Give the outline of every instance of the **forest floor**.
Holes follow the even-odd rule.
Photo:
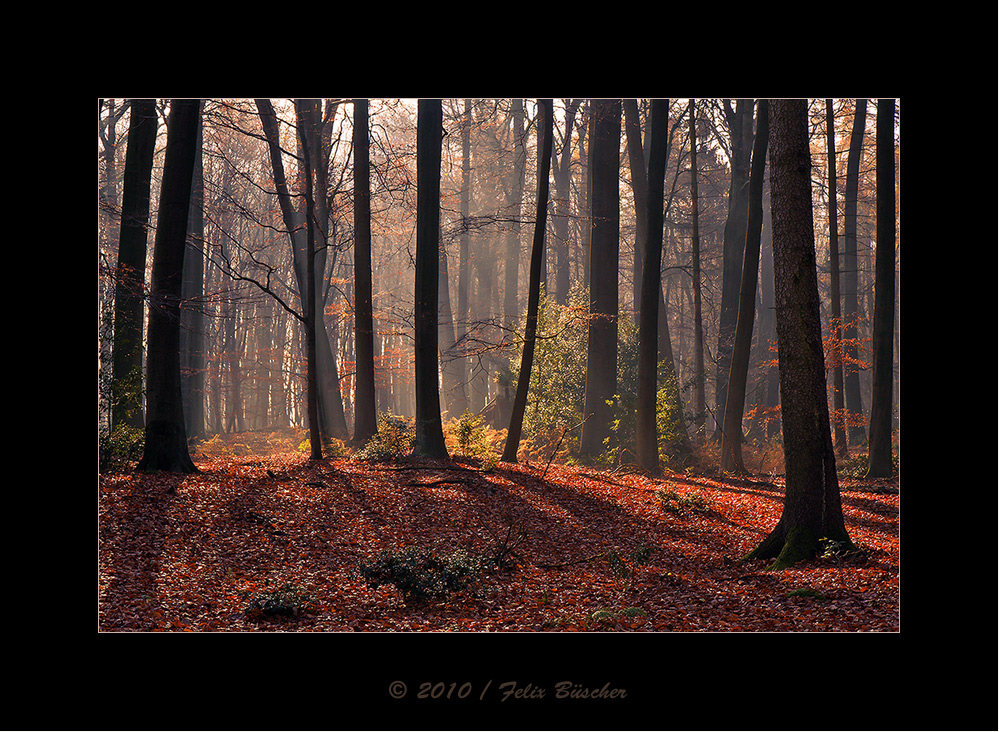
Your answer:
[[[764,538],[780,517],[784,490],[778,477],[739,479],[666,474],[660,479],[541,462],[503,463],[486,472],[474,461],[369,463],[341,458],[314,461],[294,450],[264,456],[205,450],[192,455],[200,473],[147,475],[130,471],[100,475],[98,518],[98,627],[100,631],[370,631],[635,631],[674,632],[899,631],[899,498],[897,481],[869,482],[840,479],[846,526],[858,553],[831,552],[781,571],[768,571],[766,563],[738,561]],[[406,602],[397,585],[369,586],[360,570],[386,551],[396,551],[415,545],[445,558],[457,550],[498,559],[476,573],[477,584],[440,600]]]

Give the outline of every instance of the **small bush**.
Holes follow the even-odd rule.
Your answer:
[[[271,590],[266,590],[253,594],[243,593],[249,600],[248,604],[244,609],[245,614],[252,619],[279,616],[289,616],[296,617],[307,614],[315,609],[313,600],[309,593],[297,588],[291,583],[285,583],[281,587]]]
[[[466,409],[452,429],[460,454],[466,457],[478,457],[489,449],[485,443],[485,436],[484,417],[473,415]]]
[[[442,556],[430,550],[415,546],[410,546],[398,551],[383,550],[373,562],[362,563],[360,571],[368,586],[374,589],[386,584],[394,585],[406,603],[422,603],[445,598],[453,593],[472,588],[476,584],[485,565],[483,558],[462,550],[457,550]]]
[[[709,509],[708,504],[702,494],[693,494],[683,495],[678,493],[673,489],[661,488],[656,492],[655,497],[662,510],[672,513],[682,514],[687,512],[706,513]]]
[[[382,412],[378,416],[376,434],[354,455],[356,459],[369,462],[387,462],[404,458],[412,452],[415,439],[415,424],[404,417]]]
[[[99,472],[104,473],[124,469],[131,463],[141,459],[144,449],[144,429],[122,425],[109,432],[102,430],[99,434]]]

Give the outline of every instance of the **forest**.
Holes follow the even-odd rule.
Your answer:
[[[100,99],[98,103],[98,630],[102,632],[899,632],[899,104],[897,99]]]

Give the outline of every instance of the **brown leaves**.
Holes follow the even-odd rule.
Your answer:
[[[865,550],[861,556],[819,558],[781,572],[768,572],[763,564],[738,562],[779,519],[783,497],[781,485],[677,476],[654,481],[636,475],[615,477],[565,466],[541,464],[501,464],[489,474],[449,464],[410,464],[394,468],[345,460],[310,461],[299,452],[266,457],[195,457],[201,473],[193,476],[123,474],[102,476],[99,486],[99,625],[102,630],[177,631],[309,630],[318,631],[588,631],[611,632],[684,631],[894,631],[898,629],[898,494],[843,482],[843,507],[851,539]],[[406,606],[393,586],[367,587],[357,567],[384,549],[395,550],[410,545],[504,557],[483,574],[478,591],[417,607]],[[310,612],[260,618],[247,611],[248,600],[269,588],[287,587],[311,597]],[[680,506],[696,502],[706,510],[666,511],[657,494]]]

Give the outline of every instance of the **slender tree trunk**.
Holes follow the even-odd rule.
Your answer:
[[[858,99],[850,142],[847,165],[844,214],[844,232],[845,238],[842,277],[844,305],[842,338],[843,342],[846,413],[849,421],[847,431],[850,444],[859,445],[866,441],[866,433],[862,423],[863,413],[859,368],[858,329],[859,308],[858,301],[859,260],[858,255],[857,218],[860,166],[867,111],[867,99]]]
[[[443,123],[441,101],[437,99],[419,99],[418,104],[417,154],[417,240],[415,290],[415,328],[416,432],[414,455],[447,460],[448,455],[444,441],[440,409],[440,393],[438,379],[438,343],[437,320],[439,261],[440,171]]]
[[[667,144],[669,99],[652,99],[649,120],[649,166],[647,180],[646,212],[647,216],[640,241],[644,249],[639,315],[639,340],[636,431],[636,453],[639,465],[654,474],[659,474],[658,433],[656,422],[658,343],[658,321],[661,292],[661,268],[657,265],[662,259],[663,233],[663,199]]]
[[[180,375],[180,306],[183,268],[192,182],[197,147],[197,128],[200,117],[200,100],[172,99],[155,242],[149,312],[147,385],[148,395],[144,454],[138,466],[140,471],[198,472],[189,454],[183,414]]]
[[[826,392],[812,214],[807,100],[770,100],[770,154],[776,308],[786,485],[781,518],[775,528],[745,559],[775,559],[770,570],[783,569],[814,555],[825,541],[836,541],[852,547],[844,524],[831,435]]]
[[[556,302],[561,305],[567,304],[570,286],[569,267],[569,215],[570,209],[569,198],[570,194],[572,135],[576,114],[579,107],[579,100],[566,100],[566,108],[565,129],[562,146],[557,162],[554,166],[555,208],[553,215],[554,239],[552,246],[555,251],[555,285],[553,294]]]
[[[467,331],[469,311],[470,241],[471,159],[471,99],[465,99],[462,121],[461,213],[462,223],[459,240],[457,311],[454,317],[456,345],[461,356],[456,363],[457,378],[465,391],[466,408],[469,405],[468,360],[465,354],[467,348],[465,340]]]
[[[826,99],[826,122],[829,200],[829,240],[831,323],[833,354],[833,406],[834,443],[838,457],[848,456],[847,439],[843,421],[844,411],[844,388],[842,326],[838,229],[836,157],[833,99]]]
[[[699,225],[697,156],[696,111],[695,99],[689,101],[689,115],[691,158],[692,246],[692,261],[694,336],[694,424],[695,432],[703,432],[706,418],[706,406],[705,385],[706,377],[704,361],[704,340],[702,318],[701,283],[701,267]]]
[[[199,120],[196,159],[188,226],[189,238],[189,249],[185,257],[182,292],[185,305],[182,315],[182,384],[187,433],[189,437],[202,437],[205,433],[205,352],[204,315],[201,301],[204,291],[204,184],[202,141],[202,126]]]
[[[728,198],[728,213],[724,231],[722,289],[718,332],[715,410],[716,436],[719,436],[725,412],[725,402],[734,336],[738,315],[738,302],[744,251],[747,210],[750,155],[752,144],[753,103],[751,99],[739,99],[733,112],[725,99],[726,113],[731,139],[731,177]]]
[[[135,99],[130,102],[131,109],[123,184],[122,207],[115,289],[112,376],[112,429],[120,425],[142,428],[145,424],[142,405],[142,351],[144,287],[147,252],[147,230],[149,221],[151,176],[158,123],[155,99]]]
[[[516,462],[520,441],[534,355],[540,297],[542,264],[545,253],[544,243],[546,230],[553,129],[553,103],[551,99],[539,99],[539,139],[538,148],[536,214],[530,266],[528,304],[525,328],[525,337],[515,398],[502,459],[507,462]]]
[[[742,278],[739,297],[738,319],[734,336],[722,432],[721,466],[724,471],[746,472],[742,457],[742,428],[754,323],[761,241],[764,176],[768,138],[768,100],[762,98],[758,103],[757,126],[753,148],[749,187],[747,221]]]
[[[514,163],[507,189],[506,205],[511,221],[506,235],[504,304],[504,325],[510,333],[514,328],[520,316],[519,305],[519,263],[521,250],[520,231],[521,210],[526,169],[525,118],[523,99],[512,99],[512,122],[514,153]]]
[[[617,373],[619,219],[619,147],[621,131],[621,100],[592,100],[591,179],[592,187],[590,213],[592,220],[589,263],[589,317],[586,378],[584,398],[584,415],[586,419],[581,430],[580,453],[586,457],[595,457],[604,451],[604,439],[609,436],[612,410],[608,402],[615,396]]]
[[[372,287],[368,118],[368,99],[354,99],[354,109],[353,150],[354,154],[354,229],[355,233],[354,254],[355,346],[356,393],[354,415],[354,442],[362,444],[377,432],[377,411],[375,398],[374,345],[372,303]]]
[[[310,458],[314,460],[322,460],[322,429],[319,415],[318,396],[318,378],[317,335],[318,321],[315,271],[316,267],[315,236],[315,202],[316,192],[311,162],[313,154],[310,136],[304,126],[300,124],[299,129],[300,142],[304,152],[303,156],[305,180],[306,214],[306,241],[305,278],[307,285],[306,290],[305,321],[307,357],[307,398],[309,422],[310,450]],[[300,102],[296,102],[296,107],[300,121],[305,117]]]
[[[448,255],[442,239],[439,233],[440,249],[439,254],[438,295],[439,299],[438,314],[438,336],[440,348],[440,367],[444,389],[443,398],[444,406],[450,418],[460,418],[468,408],[468,404],[464,384],[458,368],[462,358],[458,350],[450,297]]]
[[[869,434],[869,465],[866,477],[870,479],[891,477],[892,472],[891,437],[892,408],[895,254],[895,206],[894,99],[877,99],[876,143],[876,181],[877,243],[875,265],[875,294],[873,340],[873,370],[872,403]]]

